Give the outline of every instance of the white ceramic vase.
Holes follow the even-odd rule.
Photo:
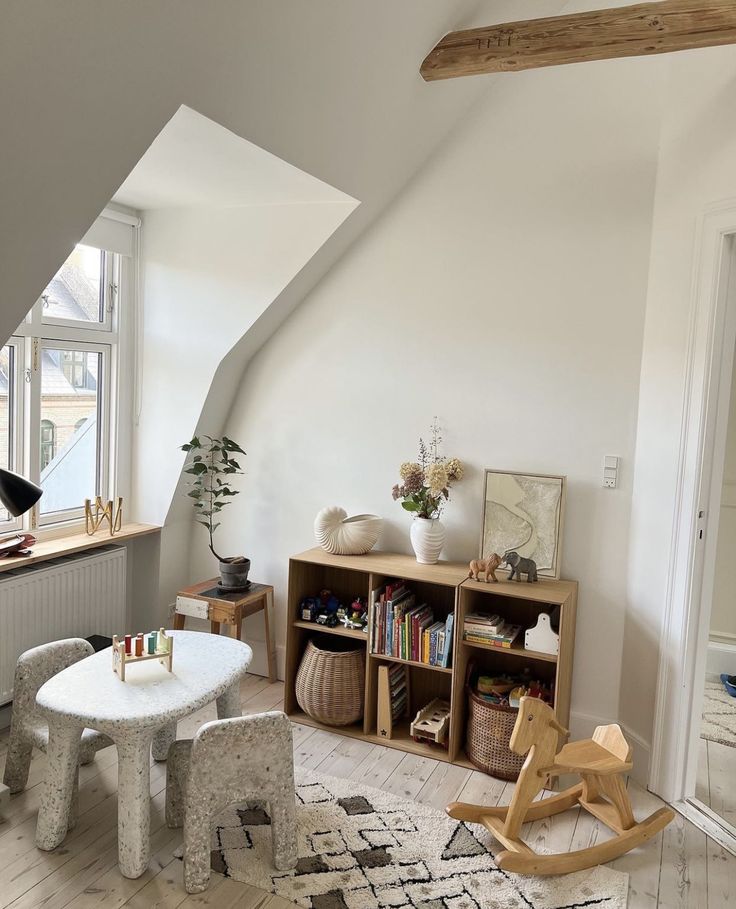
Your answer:
[[[416,557],[417,562],[423,564],[434,564],[438,561],[446,539],[445,527],[439,519],[433,519],[416,517],[413,522],[410,531],[410,538]]]
[[[349,517],[344,509],[337,507],[330,507],[321,510],[315,519],[314,526],[315,537],[320,546],[329,553],[339,555],[363,555],[371,550],[381,534],[383,519],[376,515],[366,514]]]

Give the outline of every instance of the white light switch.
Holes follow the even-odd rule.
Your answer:
[[[617,487],[619,459],[617,456],[604,456],[603,471],[603,487],[612,489]]]

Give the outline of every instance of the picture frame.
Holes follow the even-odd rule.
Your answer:
[[[486,469],[484,473],[482,515],[479,558],[483,558],[495,551],[502,558],[506,552],[517,551],[521,556],[536,561],[539,577],[559,579],[561,568],[561,553],[567,480],[564,476]]]

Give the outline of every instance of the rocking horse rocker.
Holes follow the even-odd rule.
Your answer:
[[[675,812],[663,806],[641,822],[635,821],[623,775],[632,769],[631,750],[618,725],[598,726],[592,739],[566,744],[557,752],[558,737],[570,734],[556,721],[553,709],[538,698],[521,697],[519,712],[510,741],[510,749],[520,755],[527,754],[510,805],[506,807],[485,807],[456,802],[447,806],[446,811],[454,819],[483,825],[506,848],[495,857],[495,864],[503,870],[524,874],[553,875],[582,870],[613,860],[654,836],[672,821]],[[578,804],[614,831],[616,837],[591,847],[569,853],[542,855],[535,853],[520,837],[522,825],[560,813]],[[582,781],[569,789],[538,801],[533,801],[545,787],[548,779],[568,773],[579,774]]]

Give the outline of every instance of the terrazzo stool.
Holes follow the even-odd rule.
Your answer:
[[[157,660],[132,665],[124,683],[113,671],[110,647],[66,669],[44,684],[37,694],[37,705],[49,725],[48,766],[42,787],[36,834],[36,846],[48,852],[59,846],[66,834],[74,787],[81,732],[84,727],[100,730],[116,743],[118,754],[118,856],[121,873],[127,878],[139,878],[148,867],[150,855],[150,749],[154,736],[212,701],[218,701],[218,713],[239,712],[239,683],[249,666],[253,655],[250,646],[234,639],[186,631],[173,631],[174,643],[173,672],[169,673]]]
[[[27,783],[33,747],[47,751],[49,735],[46,721],[36,708],[36,695],[40,688],[50,679],[65,669],[94,654],[93,646],[84,639],[75,638],[44,644],[26,651],[18,659],[14,675],[13,703],[8,748],[3,780],[13,794],[21,792]],[[91,763],[96,752],[113,744],[109,738],[91,729],[83,729],[80,734],[79,761],[83,764]]]
[[[5,821],[5,813],[9,803],[10,791],[8,787],[3,784],[0,784],[0,822]]]
[[[167,764],[166,821],[169,827],[184,826],[184,882],[188,893],[201,892],[208,887],[210,876],[210,838],[213,818],[225,808],[235,803],[246,801],[265,803],[271,822],[273,861],[278,870],[285,871],[295,866],[298,858],[297,852],[293,748],[291,724],[283,712],[269,712],[258,715],[211,722],[203,725],[192,741],[176,741],[170,748]]]

